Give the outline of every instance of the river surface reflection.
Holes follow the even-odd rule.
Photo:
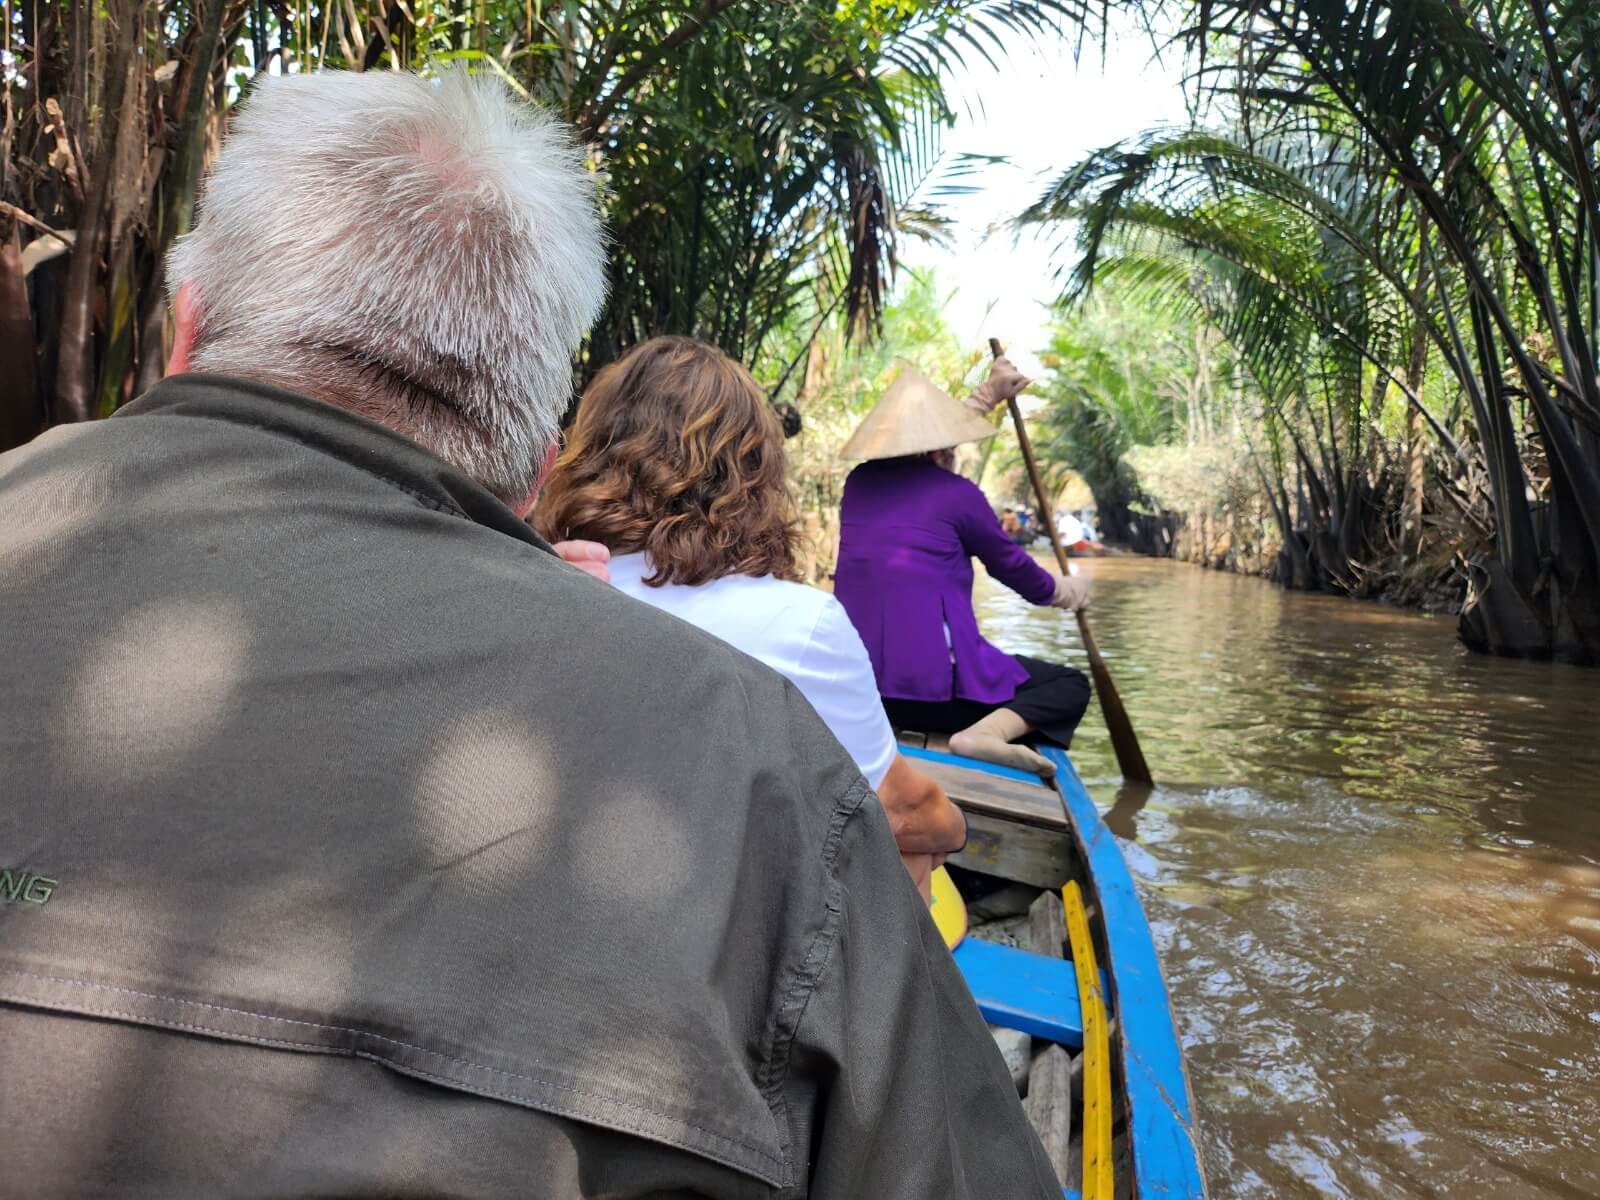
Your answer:
[[[1085,719],[1073,755],[1140,880],[1183,1032],[1215,1197],[1600,1196],[1600,671],[1477,657],[1455,643],[1454,622],[1341,599],[1284,592],[1266,583],[1164,561],[1117,557],[1080,563],[1094,578],[1093,626],[1160,784],[1149,798],[1122,791],[1097,708]],[[1003,648],[1084,663],[1072,620],[979,579],[979,613],[987,634]]]

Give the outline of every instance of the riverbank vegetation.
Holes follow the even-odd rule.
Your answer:
[[[46,424],[104,416],[160,378],[165,356],[164,252],[191,222],[196,182],[225,133],[229,110],[270,72],[466,68],[494,72],[574,125],[605,180],[611,241],[609,301],[584,350],[583,375],[650,335],[687,332],[708,339],[780,382],[771,339],[786,324],[840,320],[855,335],[875,329],[901,240],[937,229],[934,202],[947,170],[939,136],[951,114],[942,79],[962,59],[996,56],[1006,40],[1055,35],[1081,15],[1070,0],[919,0],[915,3],[809,0],[762,6],[725,0],[611,0],[542,4],[510,0],[103,0],[43,0],[0,8],[0,371],[8,382],[0,402],[0,450],[26,440]]]
[[[1460,609],[1463,639],[1492,652],[1600,662],[1600,7],[1574,0],[1513,6],[1481,0],[799,0],[772,6],[717,0],[527,4],[517,0],[108,0],[37,2],[0,8],[0,450],[49,424],[104,416],[160,378],[165,356],[164,252],[192,220],[196,181],[225,134],[229,110],[268,74],[338,68],[492,71],[573,124],[605,179],[612,238],[610,297],[580,361],[578,382],[643,337],[694,333],[744,360],[806,427],[794,455],[824,571],[839,473],[832,450],[903,351],[954,391],[982,357],[938,326],[936,284],[913,280],[892,320],[883,308],[906,239],[940,235],[939,199],[976,163],[943,154],[950,72],[963,61],[995,61],[1028,39],[1078,37],[1116,7],[1179,24],[1196,119],[1109,146],[1063,169],[1017,220],[1055,233],[1067,273],[1038,438],[1047,459],[1094,489],[1106,533],[1138,548],[1269,575],[1286,585]]]
[[[1600,662],[1600,176],[1600,10],[1591,5],[1404,2],[1351,5],[1308,0],[1211,0],[1182,9],[1200,119],[1193,128],[1159,129],[1090,155],[1058,176],[1020,220],[1058,228],[1075,261],[1066,299],[1076,302],[1114,284],[1111,309],[1080,309],[1062,328],[1069,350],[1109,312],[1127,305],[1182,329],[1200,322],[1225,338],[1231,385],[1167,407],[1146,387],[1131,411],[1079,360],[1057,385],[1056,457],[1087,469],[1120,438],[1113,503],[1161,510],[1190,537],[1194,557],[1248,560],[1261,508],[1270,513],[1280,547],[1266,569],[1287,585],[1411,599],[1454,581],[1464,600],[1460,633],[1470,646],[1499,653]],[[1228,436],[1175,418],[1226,411]],[[1152,406],[1166,413],[1159,429],[1139,424]]]
[[[1334,376],[1312,376],[1280,402],[1262,390],[1252,369],[1225,334],[1203,313],[1193,311],[1181,280],[1175,304],[1164,292],[1107,272],[1089,299],[1058,317],[1045,359],[1054,369],[1044,388],[1050,404],[1037,421],[1036,446],[1058,476],[1068,467],[1080,473],[1093,491],[1103,536],[1137,552],[1183,558],[1208,566],[1272,578],[1290,587],[1330,591],[1440,611],[1459,612],[1465,587],[1459,560],[1477,546],[1483,532],[1437,491],[1450,466],[1418,431],[1397,388],[1374,394],[1372,372],[1361,372],[1363,404],[1355,420],[1341,410]],[[1432,402],[1443,401],[1441,381],[1423,387]]]

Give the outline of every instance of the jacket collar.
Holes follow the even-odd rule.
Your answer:
[[[282,436],[346,463],[416,497],[429,506],[488,527],[550,553],[550,546],[490,491],[415,442],[374,421],[328,403],[265,384],[230,376],[193,373],[169,377],[115,413],[113,419],[176,416],[222,421]]]

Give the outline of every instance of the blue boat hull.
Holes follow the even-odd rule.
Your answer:
[[[1038,803],[1053,792],[1065,816],[1053,836],[1072,840],[1071,871],[1095,907],[1105,954],[1100,966],[1110,1012],[1124,1165],[1133,1180],[1118,1180],[1119,1196],[1201,1198],[1206,1194],[1191,1096],[1178,1035],[1150,928],[1126,862],[1066,753],[1050,746],[1042,750],[1058,768],[1053,789],[1028,773],[913,745],[902,745],[902,752],[929,765],[957,801],[992,822],[999,809],[965,795],[960,781],[971,778],[975,795],[989,778],[1030,785],[1010,792]],[[1075,1048],[1083,1043],[1073,964],[968,940],[956,954],[986,1020]],[[953,865],[1006,875],[1002,860],[991,855],[991,861],[951,860]],[[1039,840],[1042,826],[1028,811],[1011,813],[1029,838]],[[1049,888],[1050,865],[1034,867],[1030,884]],[[1075,1195],[1077,1180],[1070,1180],[1066,1195]]]

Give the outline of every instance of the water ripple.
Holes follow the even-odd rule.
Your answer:
[[[1287,593],[1264,583],[1153,560],[1105,559],[1084,564],[1094,579],[1093,627],[1161,785],[1150,795],[1122,788],[1098,714],[1087,717],[1073,756],[1127,849],[1163,955],[1185,1039],[1216,1197],[1503,1195],[1600,1196],[1600,671],[1475,657],[1455,642],[1453,622],[1340,599]],[[1073,621],[980,581],[980,618],[992,639],[1010,649],[1083,664]]]

